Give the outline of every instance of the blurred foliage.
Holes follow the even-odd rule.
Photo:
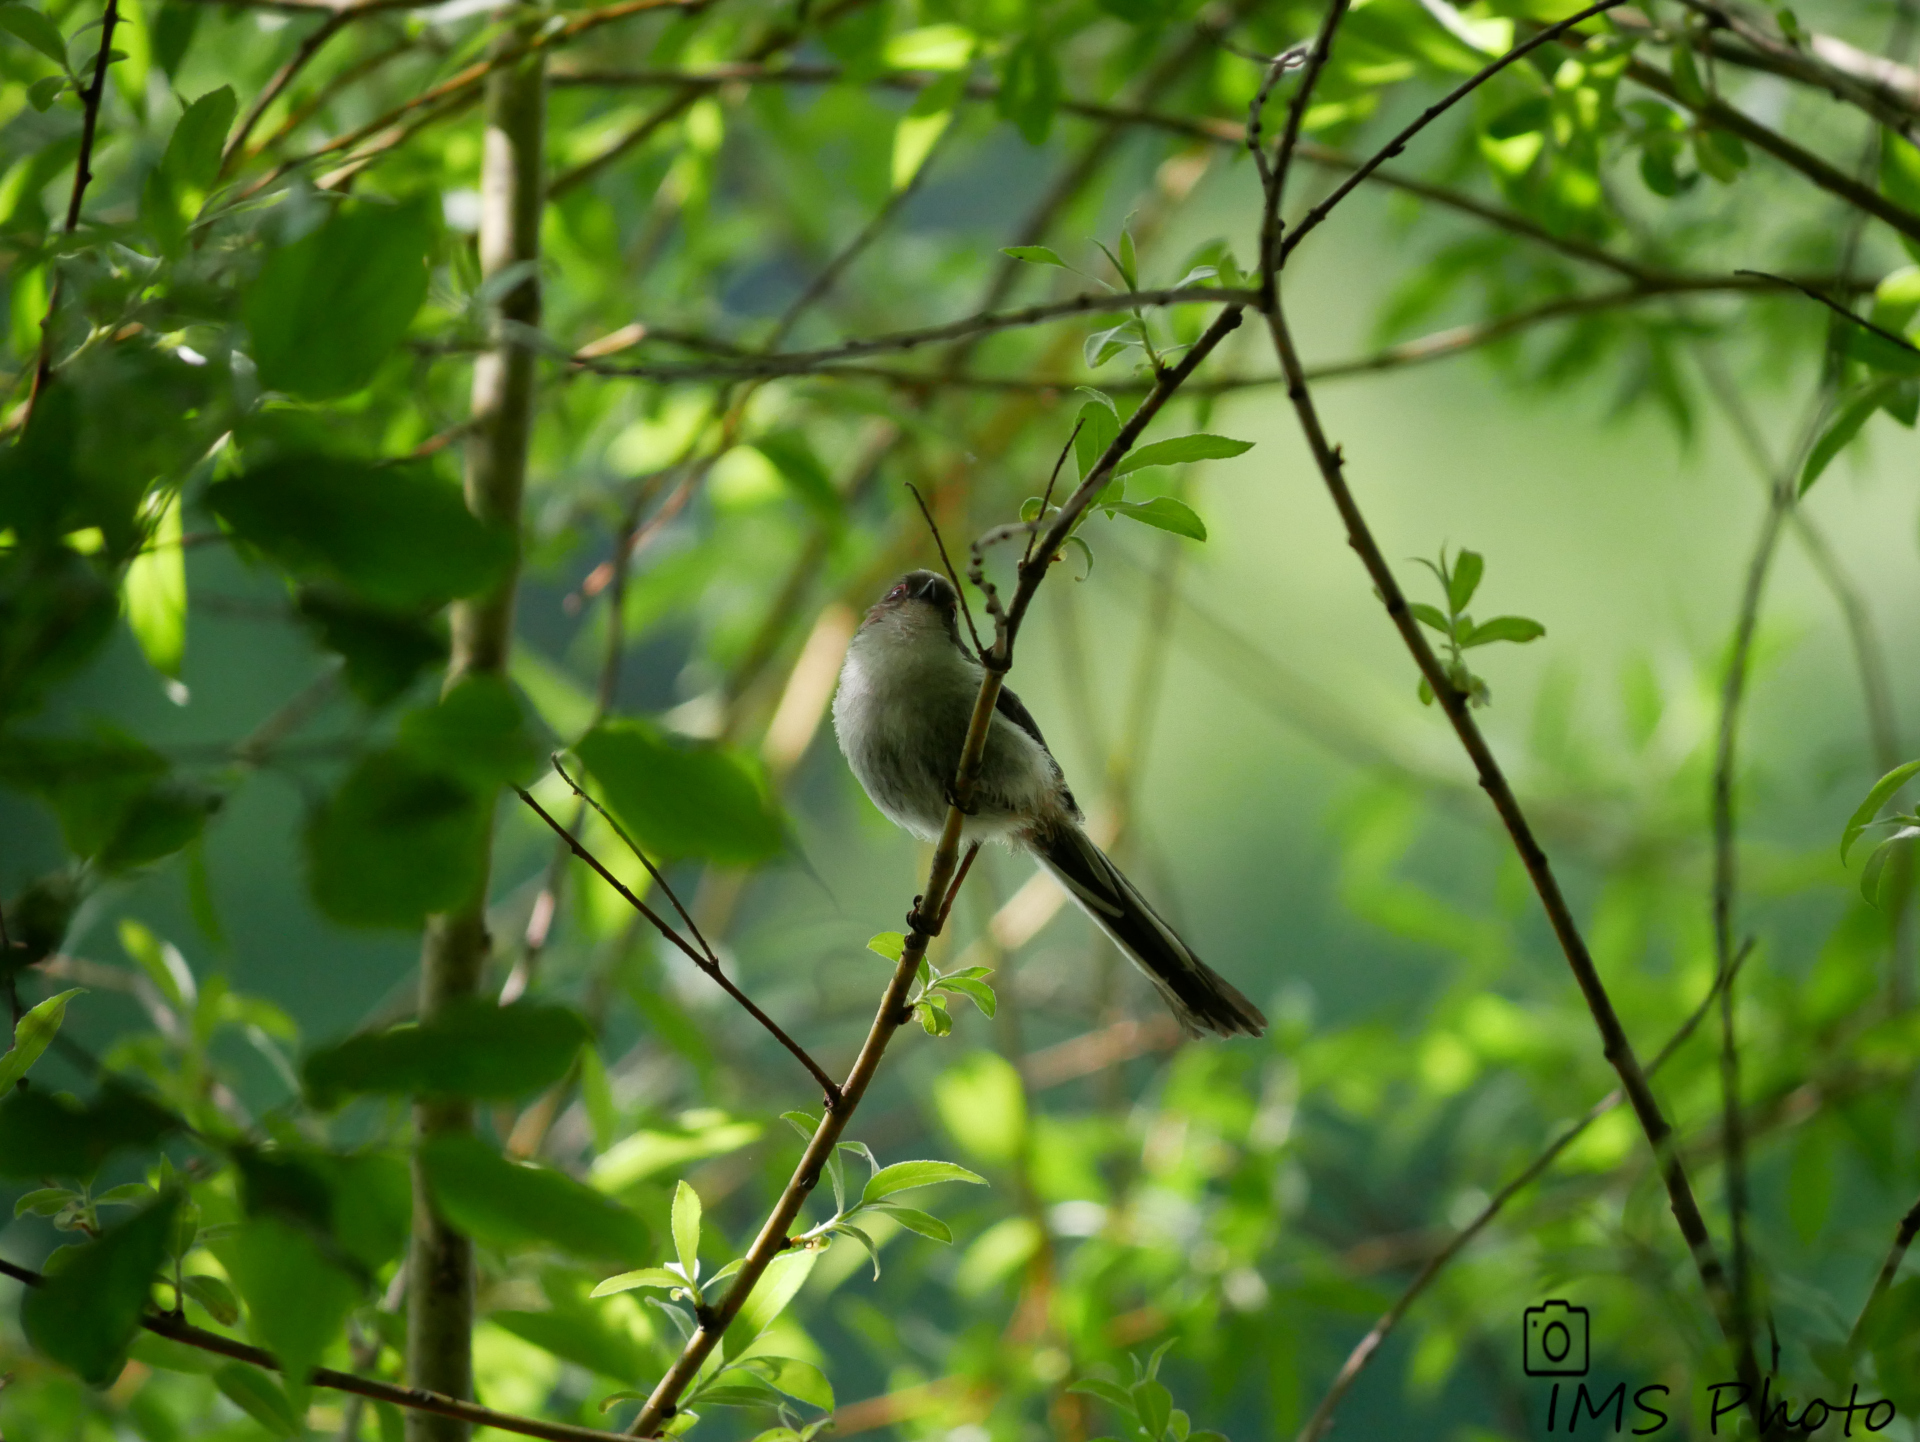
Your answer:
[[[430,1204],[479,1245],[479,1398],[490,1407],[593,1426],[630,1416],[757,1228],[813,1123],[807,1077],[502,790],[523,784],[637,895],[655,888],[613,820],[669,875],[732,972],[819,1057],[850,1058],[885,979],[860,940],[905,911],[821,722],[847,635],[888,578],[933,557],[909,481],[955,544],[1056,504],[1055,463],[1083,478],[1155,374],[1200,335],[1209,288],[1246,286],[1260,206],[1241,138],[1265,63],[1320,23],[1301,0],[871,0],[541,7],[524,35],[548,60],[545,260],[480,278],[480,101],[489,47],[530,13],[482,6],[119,0],[104,61],[96,0],[0,8],[0,196],[7,437],[0,464],[0,865],[15,1032],[0,1067],[8,1258],[45,1273],[0,1332],[0,1431],[22,1438],[398,1437],[399,1413],[303,1384],[312,1364],[400,1379],[409,1219]],[[1394,753],[1363,699],[1308,702],[1277,663],[1300,616],[1206,617],[1185,593],[1179,553],[1248,523],[1212,509],[1205,481],[1281,464],[1211,429],[1238,390],[1273,384],[1249,324],[1116,475],[1046,595],[1065,640],[1022,647],[1085,736],[1077,785],[1131,866],[1159,869],[1139,777],[1169,648],[1188,649],[1362,766],[1331,815],[1333,891],[1365,941],[1326,969],[1378,995],[1341,1009],[1258,954],[1214,958],[1275,1017],[1263,1042],[1183,1043],[1109,952],[1048,927],[1061,899],[983,865],[911,999],[925,1033],[905,1035],[806,1218],[674,1425],[785,1442],[878,1429],[952,1440],[1291,1434],[1371,1321],[1497,1190],[1607,1094],[1613,1077],[1514,861],[1457,771]],[[1589,421],[1647,410],[1686,444],[1733,447],[1744,397],[1816,397],[1772,487],[1777,514],[1920,404],[1920,120],[1911,89],[1845,71],[1846,56],[1910,53],[1914,15],[1881,0],[1709,10],[1668,0],[1620,10],[1501,72],[1427,133],[1323,233],[1382,228],[1394,268],[1347,302],[1384,348],[1322,374],[1380,373],[1470,348],[1527,405],[1570,392]],[[1885,1394],[1913,1429],[1920,1280],[1899,1278],[1860,1314],[1914,1188],[1912,814],[1897,813],[1859,895],[1829,849],[1870,780],[1905,760],[1869,675],[1869,735],[1738,749],[1741,804],[1771,807],[1805,753],[1829,772],[1736,842],[1753,947],[1734,992],[1753,1197],[1754,1305],[1792,1395]],[[1631,1116],[1605,1110],[1440,1273],[1348,1405],[1383,1435],[1528,1436],[1538,1406],[1511,1342],[1521,1310],[1552,1294],[1592,1308],[1598,1373],[1702,1384],[1728,1367]],[[1702,1006],[1717,971],[1707,848],[1725,657],[1708,643],[1692,665],[1570,672],[1542,686],[1515,773],[1576,893],[1595,959],[1645,1056]],[[1303,122],[1302,189],[1314,200],[1409,116],[1572,5],[1562,0],[1356,0]],[[517,532],[470,515],[458,485],[474,356],[500,338],[541,358],[528,494]],[[417,1025],[401,965],[376,984],[327,956],[355,926],[404,935],[486,887],[489,1001]],[[1718,1027],[1703,1024],[1658,1078],[1721,1239],[1727,1232]],[[1467,615],[1486,563],[1426,536],[1445,603],[1416,608],[1473,696],[1537,620]],[[519,564],[523,588],[508,674],[439,689],[450,603],[492,590]],[[1189,295],[783,366],[766,358],[1072,296],[1167,285]],[[1911,227],[1866,220],[1788,158],[1705,118],[1724,102],[1905,210]],[[215,885],[208,861],[237,814],[239,861],[300,869],[302,905]],[[1146,625],[1087,634],[1069,588],[1088,569],[1148,601]],[[406,1095],[483,1101],[481,1134],[413,1148]],[[285,1377],[139,1329],[150,1310],[271,1349]],[[1405,951],[1442,958],[1409,1001],[1373,962]],[[539,757],[575,754],[608,812],[586,811]],[[537,279],[541,326],[499,329],[501,299]],[[284,782],[298,815],[263,835],[260,790]],[[1095,703],[1083,675],[1090,655],[1135,700]],[[1736,270],[1794,277],[1872,326]],[[76,228],[64,224],[87,134],[92,177]],[[1850,846],[1914,771],[1871,793]],[[301,966],[307,1009],[268,999]],[[1276,133],[1295,82],[1280,83],[1262,119]]]

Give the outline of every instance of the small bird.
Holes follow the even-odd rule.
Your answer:
[[[957,589],[939,573],[919,569],[900,578],[870,611],[849,646],[832,706],[840,749],[871,800],[890,820],[922,840],[936,840],[945,823],[955,775],[985,670],[959,637]],[[1082,814],[1032,715],[1013,692],[1001,688],[962,833],[968,843],[997,840],[1036,856],[1075,901],[1154,984],[1187,1034],[1263,1034],[1266,1018],[1237,989],[1203,963],[1084,832]]]

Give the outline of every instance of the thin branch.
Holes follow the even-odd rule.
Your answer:
[[[505,1413],[435,1392],[391,1384],[318,1366],[305,1378],[309,1384],[510,1433],[557,1442],[609,1442],[606,1431]],[[193,1325],[171,1314],[149,1313],[140,1318],[142,1328],[172,1341],[283,1374],[285,1369],[270,1352]],[[0,1259],[0,1273],[29,1286],[43,1285],[44,1275],[32,1269]]]
[[[952,563],[937,523],[920,492],[911,482],[904,482],[923,516],[937,548],[943,566],[959,598],[965,620],[977,655],[983,653],[984,649],[959,576]]]
[[[822,1087],[830,1114],[841,1105],[841,1089],[794,1039],[728,978],[702,937],[700,951],[611,872],[525,789],[515,786],[516,793],[569,848],[651,924],[774,1036],[808,1071]],[[661,885],[691,929],[693,923],[644,853],[621,833],[648,871]],[[562,770],[562,774],[578,794],[611,822],[611,817]]]
[[[616,3],[579,14],[560,26],[539,32],[467,66],[445,80],[361,126],[277,166],[265,176],[243,190],[240,200],[260,192],[292,171],[331,154],[352,149],[367,139],[381,134],[412,113],[471,92],[474,99],[491,72],[515,64],[533,54],[562,46],[597,28],[634,15],[665,9],[699,12],[715,0],[620,0]]]
[[[802,374],[845,360],[871,355],[910,351],[930,344],[1034,326],[1064,317],[1152,306],[1231,303],[1243,305],[1255,299],[1255,292],[1213,287],[1193,286],[1126,293],[1086,293],[1063,300],[1009,311],[980,313],[940,325],[856,340],[814,350],[741,357],[702,370],[744,378]],[[645,368],[585,361],[578,368],[602,375],[648,374]]]
[[[293,56],[276,71],[249,106],[222,150],[218,174],[223,177],[241,156],[252,131],[266,111],[287,89],[303,69],[333,37],[355,20],[371,14],[414,5],[418,0],[360,0],[335,10],[300,43]]]
[[[1358,357],[1306,367],[1309,380],[1337,379],[1392,370],[1465,352],[1549,322],[1624,308],[1679,295],[1720,293],[1747,294],[1772,290],[1774,282],[1719,275],[1652,274],[1645,283],[1597,293],[1561,297],[1504,316],[1447,328]],[[982,390],[1044,393],[1069,391],[1088,382],[1084,377],[1002,377],[850,364],[825,359],[811,369],[795,369],[791,374],[824,378],[873,380],[905,388],[932,391],[949,386]],[[765,375],[763,358],[735,355],[702,363],[633,363],[621,366],[582,367],[600,375],[678,383]],[[1285,382],[1282,375],[1223,377],[1193,382],[1185,390],[1190,395],[1214,395]],[[1151,391],[1154,381],[1143,379],[1102,384],[1110,395]],[[1838,285],[1855,291],[1872,290],[1873,282],[1815,277],[1805,283]],[[1252,294],[1214,289],[1197,292],[1210,298],[1241,297]],[[726,343],[711,340],[707,348],[719,351]]]
[[[1796,290],[1826,307],[1839,317],[1880,337],[1912,354],[1920,355],[1920,349],[1905,337],[1853,312],[1838,302],[1803,282],[1752,269],[1736,270],[1735,275],[1760,277]]]
[[[1669,75],[1635,57],[1627,62],[1626,77],[1690,110],[1705,123],[1728,132],[1774,156],[1818,186],[1860,210],[1881,220],[1909,239],[1920,240],[1920,217],[1887,199],[1879,191],[1851,177],[1827,161],[1711,95],[1702,103],[1689,102],[1679,91]]]
[[[1849,1333],[1848,1344],[1850,1348],[1858,1346],[1864,1339],[1866,1324],[1875,1307],[1890,1287],[1916,1235],[1920,1235],[1920,1201],[1916,1201],[1901,1220],[1892,1246],[1877,1276],[1868,1298]]]
[[[1077,420],[1057,458],[1042,496],[1038,515],[1044,517],[1051,502],[1060,474],[1084,425],[1084,421]],[[1022,560],[1023,567],[1031,562],[1037,532],[1030,532]]]
[[[118,20],[118,0],[107,0],[103,14],[101,42],[91,83],[83,96],[83,122],[73,181],[62,232],[70,237],[79,225],[85,193],[92,178],[91,163],[97,139],[98,124],[114,33]],[[41,333],[33,381],[21,423],[23,428],[38,398],[51,378],[55,324],[63,289],[63,274],[56,266],[46,311],[41,322]]]
[[[1341,201],[1385,162],[1398,156],[1415,135],[1499,72],[1578,25],[1620,5],[1627,0],[1601,0],[1552,25],[1504,53],[1423,112],[1369,158],[1325,199],[1310,209],[1282,243],[1279,260],[1282,264],[1306,235],[1312,232]]]
[[[1263,203],[1260,251],[1258,262],[1262,309],[1274,305],[1278,270],[1284,258],[1281,242],[1279,211],[1294,154],[1301,135],[1306,110],[1329,57],[1335,34],[1348,9],[1348,0],[1331,0],[1305,67],[1303,77],[1290,106],[1286,125],[1271,166],[1263,165]],[[1250,116],[1248,146],[1257,146],[1256,115]]]
[[[1468,708],[1468,698],[1453,684],[1431,649],[1344,478],[1342,455],[1326,438],[1280,306],[1266,313],[1273,344],[1289,383],[1289,397],[1330,496],[1390,618],[1473,763],[1480,782],[1509,833],[1599,1031],[1607,1060],[1614,1066],[1656,1158],[1675,1218],[1721,1328],[1735,1351],[1737,1373],[1757,1405],[1761,1372],[1750,1341],[1739,1334],[1724,1272],[1674,1140],[1672,1128],[1652,1090],[1550,865],[1500,766]]]
[[[1440,1250],[1431,1256],[1397,1299],[1353,1349],[1297,1437],[1295,1442],[1316,1442],[1332,1425],[1333,1415],[1388,1336],[1444,1269],[1482,1233],[1515,1197],[1540,1177],[1593,1123],[1620,1104],[1624,1093],[1616,1087],[1585,1113],[1508,1182]],[[1749,939],[1735,959],[1732,968],[1716,972],[1707,993],[1649,1064],[1646,1072],[1650,1079],[1693,1033],[1753,950],[1754,943]]]
[[[657,109],[597,154],[554,177],[549,189],[550,196],[558,196],[589,180],[690,108],[705,93],[704,88],[689,87]],[[792,44],[806,32],[805,10],[802,6],[802,23],[774,26],[748,51],[749,62],[761,62]],[[814,23],[824,26],[872,0],[842,0],[814,17]],[[709,4],[712,0],[695,0],[698,5]]]

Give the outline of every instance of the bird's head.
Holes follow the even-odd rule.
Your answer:
[[[869,611],[865,623],[869,627],[885,625],[889,628],[915,632],[933,630],[944,631],[956,646],[961,646],[958,623],[959,597],[955,588],[945,576],[931,570],[915,570],[899,578]]]

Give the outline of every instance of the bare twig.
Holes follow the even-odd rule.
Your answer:
[[[909,351],[940,342],[982,336],[1006,330],[1029,327],[1064,317],[1151,306],[1190,304],[1248,303],[1255,293],[1215,287],[1191,286],[1129,293],[1086,293],[1063,300],[1009,311],[988,311],[944,324],[845,342],[839,345],[807,351],[742,356],[705,368],[713,373],[746,378],[802,374],[841,362],[871,355]],[[646,368],[588,361],[579,368],[603,375],[647,374]]]
[[[1920,347],[1916,347],[1909,339],[1874,322],[1869,318],[1861,316],[1805,282],[1753,269],[1741,269],[1734,273],[1739,276],[1754,276],[1794,289],[1826,307],[1840,318],[1875,335],[1912,354],[1920,355]]]
[[[1877,1304],[1890,1287],[1916,1235],[1920,1235],[1920,1201],[1916,1201],[1901,1220],[1891,1248],[1877,1276],[1868,1298],[1849,1333],[1849,1346],[1857,1346],[1865,1339],[1867,1322]]]
[[[1601,0],[1542,30],[1494,60],[1421,113],[1367,160],[1322,201],[1313,207],[1281,242],[1280,260],[1282,264],[1297,246],[1348,195],[1385,162],[1398,156],[1415,135],[1500,71],[1582,23],[1622,4],[1626,0]]]
[[[305,1381],[313,1385],[501,1431],[556,1442],[607,1442],[608,1434],[595,1429],[504,1413],[464,1400],[423,1389],[400,1386],[324,1367],[312,1369]],[[169,1340],[266,1369],[283,1373],[285,1369],[270,1352],[190,1324],[173,1314],[149,1312],[139,1320],[144,1329]],[[0,1273],[26,1285],[39,1287],[45,1280],[40,1272],[0,1259]]]
[[[984,650],[961,580],[952,563],[937,523],[920,492],[911,482],[904,482],[913,497],[925,521],[934,541],[943,566],[955,589],[977,656]]]
[[[808,1071],[822,1087],[829,1113],[841,1104],[841,1089],[796,1041],[728,978],[702,937],[699,950],[612,873],[526,790],[515,786],[517,795],[570,849],[650,923],[777,1039]],[[698,937],[698,930],[643,851],[621,832],[622,836],[672,901],[674,907]],[[577,794],[617,828],[603,808],[555,763],[555,768],[573,786]]]
[[[1497,1217],[1516,1196],[1540,1177],[1592,1124],[1623,1101],[1623,1091],[1616,1087],[1571,1125],[1507,1183],[1440,1250],[1430,1257],[1396,1300],[1353,1349],[1297,1437],[1295,1442],[1316,1442],[1332,1425],[1333,1415],[1386,1338],[1443,1271]],[[1741,949],[1731,968],[1716,971],[1706,995],[1648,1065],[1647,1074],[1650,1079],[1691,1035],[1752,952],[1754,944],[1750,939]]]
[[[1335,34],[1347,11],[1349,0],[1331,0],[1312,48],[1309,52],[1302,79],[1289,108],[1286,124],[1271,165],[1261,164],[1263,203],[1259,268],[1262,309],[1274,305],[1278,270],[1283,260],[1279,209],[1309,103],[1329,57]],[[1248,142],[1250,148],[1257,148],[1257,110],[1250,114]],[[1280,66],[1277,61],[1269,76],[1276,79]]]
[[[222,151],[218,174],[225,176],[243,152],[250,134],[261,118],[305,67],[332,38],[355,20],[370,14],[412,7],[418,0],[358,0],[336,9],[302,41],[294,53],[266,83],[240,120]]]
[[[63,225],[63,235],[72,235],[79,225],[85,193],[92,178],[91,163],[97,139],[99,117],[110,59],[112,40],[119,16],[118,0],[107,0],[103,13],[100,49],[95,62],[93,78],[83,96],[83,121],[72,186]],[[63,275],[56,266],[46,311],[43,317],[34,376],[22,422],[23,428],[52,373],[55,323],[63,291]]]

